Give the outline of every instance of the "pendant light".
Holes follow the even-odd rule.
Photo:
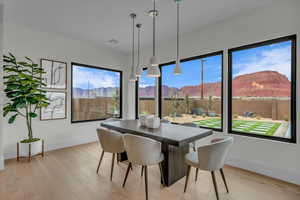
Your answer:
[[[180,75],[182,73],[180,64],[179,49],[179,5],[182,0],[174,0],[177,5],[177,50],[176,61],[176,65],[173,72],[174,72],[175,75]]]
[[[155,53],[155,36],[156,16],[158,15],[158,11],[156,9],[156,0],[153,0],[153,10],[151,10],[148,12],[149,14],[153,19],[153,53],[151,58],[150,59],[150,66],[148,67],[148,71],[147,76],[152,77],[160,77],[160,70],[158,66],[159,66],[159,63]]]
[[[133,81],[137,81],[137,79],[135,73],[134,58],[134,47],[135,47],[134,43],[134,39],[135,25],[135,21],[136,15],[135,13],[131,13],[130,16],[132,19],[133,25],[132,40],[132,67],[130,77],[130,79],[128,80]]]
[[[142,24],[138,23],[136,26],[138,30],[138,43],[137,58],[137,62],[136,75],[137,77],[141,77],[143,69],[142,65],[141,67],[140,64],[140,35],[141,29],[140,31]]]

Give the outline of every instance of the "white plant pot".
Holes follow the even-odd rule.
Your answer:
[[[42,153],[43,151],[43,141],[41,140],[39,140],[34,142],[28,143],[23,143],[19,142],[19,156],[22,157],[31,157]]]
[[[146,124],[148,118],[152,118],[155,116],[153,115],[141,115],[139,118],[139,119],[141,126],[147,126],[147,122]]]
[[[146,119],[146,126],[149,128],[156,129],[154,128],[159,128],[160,126],[160,118],[158,117],[150,117]]]

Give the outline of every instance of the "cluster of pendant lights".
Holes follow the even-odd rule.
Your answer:
[[[155,31],[156,25],[156,18],[158,14],[158,12],[156,8],[156,0],[153,0],[153,9],[149,11],[149,17],[150,15],[153,19],[153,47],[152,56],[151,56],[149,65],[147,68],[147,76],[150,77],[160,77],[161,73],[159,67],[159,62],[157,57],[156,56],[155,39],[156,29]],[[133,24],[132,41],[132,68],[130,77],[130,81],[137,81],[137,77],[140,77],[142,73],[143,69],[143,68],[140,64],[140,36],[142,24],[137,24],[136,26],[138,30],[138,40],[137,61],[136,69],[135,67],[135,48],[134,38],[135,28],[135,22],[136,14],[133,13],[129,15],[132,19]],[[177,74],[181,74],[180,60],[179,51],[179,5],[182,0],[174,0],[177,5],[177,44],[176,65],[174,69],[174,74],[179,75]]]

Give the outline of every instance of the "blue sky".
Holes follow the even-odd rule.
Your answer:
[[[233,52],[233,78],[239,75],[252,73],[254,72],[263,71],[267,70],[276,71],[286,76],[290,81],[291,75],[291,41],[286,41],[288,42],[283,42],[250,49]]]
[[[89,88],[91,89],[103,87],[119,87],[120,75],[119,73],[105,70],[101,69],[92,68],[86,67],[82,67],[74,65],[73,68],[73,87],[85,89]]]
[[[250,49],[233,52],[233,78],[239,75],[247,74],[267,70],[276,71],[286,76],[290,81],[291,73],[291,41],[286,41],[288,42],[283,42]],[[180,88],[184,86],[197,85],[201,84],[201,59],[194,60],[181,63],[182,71],[182,75],[174,75],[173,73],[174,65],[163,66],[162,77],[162,83],[167,86],[172,87]],[[221,82],[221,70],[222,56],[218,55],[204,58],[206,61],[204,65],[204,83]],[[140,81],[140,87],[144,87],[155,84],[155,79],[147,77],[145,71]]]
[[[291,41],[283,42],[250,49],[233,52],[233,78],[239,75],[253,73],[255,72],[268,70],[277,71],[286,76],[290,81],[291,73]],[[73,87],[77,87],[85,89],[89,88],[110,87],[118,87],[120,79],[119,73],[105,70],[85,67],[74,66],[73,71]],[[199,59],[194,60],[181,63],[182,73],[181,75],[174,75],[173,73],[174,65],[163,66],[162,75],[162,84],[171,87],[181,88],[185,86],[200,85],[201,81],[201,60]],[[221,82],[221,70],[222,56],[218,55],[204,58],[205,61],[204,66],[204,83]],[[140,87],[144,87],[155,84],[155,79],[146,76],[147,71],[144,71],[140,80]]]
[[[167,85],[170,87],[175,87],[180,88],[187,85],[199,85],[201,82],[201,59],[194,60],[181,63],[182,75],[173,75],[173,71],[175,67],[175,64],[171,65],[163,66],[162,75],[162,81],[163,85]],[[216,56],[213,56],[205,58],[204,67],[204,82],[217,82],[221,81],[221,68],[222,58],[221,54]],[[145,87],[150,85],[154,85],[156,79],[152,78],[146,77],[146,72],[145,70],[140,82],[140,87]]]

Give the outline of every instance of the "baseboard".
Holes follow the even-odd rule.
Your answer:
[[[236,167],[255,172],[256,173],[262,174],[270,177],[278,179],[295,184],[300,185],[300,173],[299,171],[295,171],[288,169],[287,170],[279,169],[273,166],[271,167],[267,165],[264,163],[253,161],[244,160],[244,159],[230,157],[230,158],[227,159],[226,164]]]
[[[93,142],[98,141],[98,139],[96,135],[94,136],[88,136],[90,137],[84,136],[79,136],[65,139],[57,141],[49,141],[45,140],[45,152],[50,151],[65,148],[83,144],[85,144]],[[9,159],[16,158],[16,149],[7,149],[4,155],[4,159]]]

